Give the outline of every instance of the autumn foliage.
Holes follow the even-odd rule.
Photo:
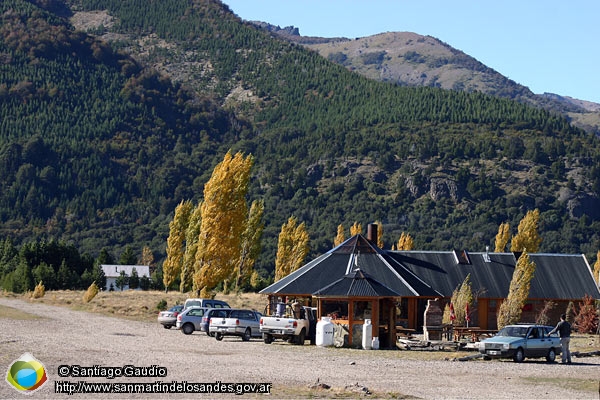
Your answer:
[[[292,216],[288,220],[283,226],[279,235],[278,248],[275,264],[275,282],[282,278],[301,267],[309,250],[309,236],[304,223],[298,224],[296,217]]]
[[[509,289],[508,297],[503,301],[498,312],[497,320],[498,330],[505,326],[519,322],[522,313],[522,309],[529,295],[531,282],[535,272],[536,264],[532,261],[527,253],[523,253],[519,258],[515,267]]]

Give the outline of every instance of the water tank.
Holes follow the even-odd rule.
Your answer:
[[[276,310],[276,316],[280,317],[284,316],[286,307],[286,304],[284,303],[277,303]]]
[[[333,346],[334,342],[334,325],[331,321],[331,317],[322,317],[320,321],[316,324],[316,337],[315,341],[317,346],[327,347],[328,346]]]
[[[374,350],[378,350],[380,345],[378,337],[373,337],[372,342],[372,349]]]
[[[369,319],[365,319],[363,326],[362,345],[363,349],[371,350],[372,346],[372,327],[371,320]]]

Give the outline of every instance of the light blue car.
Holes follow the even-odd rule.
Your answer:
[[[520,324],[518,325],[509,325],[500,330],[494,337],[486,339],[480,342],[479,347],[479,351],[483,354],[485,359],[498,358],[511,358],[516,362],[521,362],[526,358],[534,358],[545,357],[548,362],[554,362],[557,354],[561,353],[561,346],[558,334],[548,334],[554,327],[535,324]]]

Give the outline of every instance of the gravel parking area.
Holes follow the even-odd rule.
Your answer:
[[[527,360],[520,365],[509,361],[427,361],[407,356],[408,351],[390,350],[368,351],[352,349],[321,348],[307,345],[300,347],[278,341],[268,346],[256,338],[246,343],[235,337],[226,337],[221,343],[203,333],[184,335],[180,331],[163,329],[159,324],[125,320],[20,300],[0,298],[0,307],[11,307],[40,318],[0,318],[0,370],[4,378],[9,365],[27,351],[43,363],[50,381],[30,398],[217,398],[240,398],[236,395],[218,394],[96,394],[55,394],[55,381],[116,383],[185,381],[209,383],[222,382],[272,383],[270,398],[329,397],[341,394],[346,397],[452,399],[534,399],[598,399],[600,394],[600,357],[575,358],[573,365],[548,364],[540,360]],[[60,365],[115,367],[130,365],[138,367],[166,367],[167,377],[120,377],[113,379],[101,378],[58,377]],[[0,386],[0,398],[23,398],[2,379]],[[317,382],[328,385],[330,389],[308,389]],[[244,394],[245,398],[265,397],[258,394]],[[366,395],[365,387],[373,394]]]

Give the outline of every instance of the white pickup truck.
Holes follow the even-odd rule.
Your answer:
[[[274,314],[270,316],[262,316],[260,320],[260,330],[265,344],[270,344],[277,338],[302,346],[307,338],[311,340],[311,344],[315,342],[316,321],[316,308],[306,307],[300,305],[296,303],[294,305],[279,303]]]

